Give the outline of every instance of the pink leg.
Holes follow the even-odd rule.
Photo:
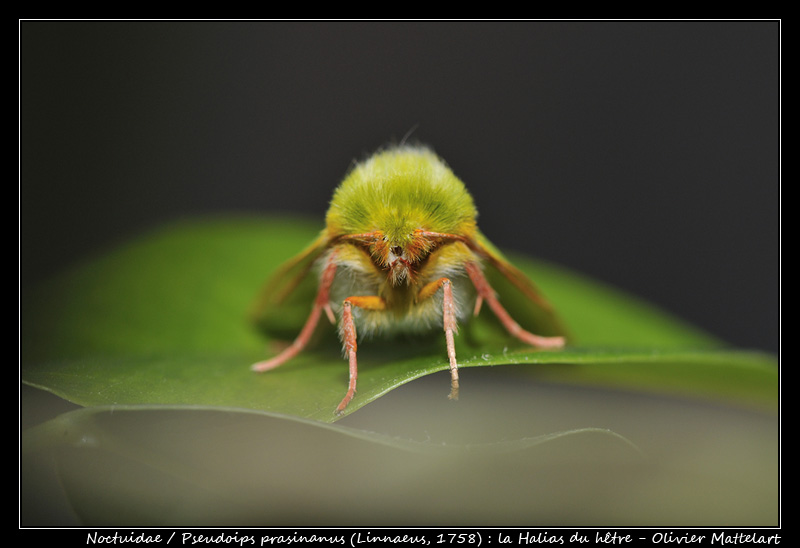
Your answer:
[[[564,346],[565,342],[565,337],[547,337],[536,335],[525,330],[515,321],[511,317],[498,301],[493,290],[480,269],[476,263],[466,263],[466,270],[477,290],[479,302],[482,300],[486,302],[510,334],[529,345],[541,348],[560,348]]]
[[[343,304],[342,321],[343,337],[344,349],[348,359],[349,365],[349,384],[347,393],[335,410],[337,415],[342,413],[355,396],[357,380],[357,337],[355,325],[352,316],[352,304],[346,299]]]
[[[457,401],[459,393],[459,382],[458,367],[455,350],[454,335],[457,330],[457,326],[454,301],[452,294],[452,287],[450,281],[446,280],[443,284],[443,323],[446,336],[446,343],[451,375],[451,390],[448,398]]]
[[[341,336],[344,347],[344,351],[349,363],[349,384],[347,393],[336,409],[336,414],[342,414],[356,394],[357,380],[357,334],[352,312],[353,306],[367,310],[385,310],[386,302],[378,296],[353,296],[344,300],[343,304],[341,324]]]
[[[432,296],[441,288],[443,293],[443,327],[445,332],[447,351],[451,375],[451,390],[449,395],[449,399],[457,400],[459,392],[459,381],[458,366],[456,358],[454,336],[457,331],[457,324],[454,299],[453,300],[451,280],[445,278],[441,278],[429,283],[421,289],[418,295],[418,300],[423,300]]]
[[[324,310],[333,323],[334,319],[329,302],[329,291],[335,275],[336,267],[332,254],[321,278],[319,290],[311,312],[305,324],[300,333],[293,343],[279,354],[271,359],[259,362],[251,366],[252,371],[263,372],[276,368],[297,355],[309,342],[319,320],[322,311]]]

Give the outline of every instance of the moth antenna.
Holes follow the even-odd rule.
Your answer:
[[[411,135],[419,127],[419,123],[417,123],[411,127],[402,138],[399,143],[400,147],[404,146]]]

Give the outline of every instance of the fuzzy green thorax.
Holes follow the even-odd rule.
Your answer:
[[[415,229],[471,237],[475,232],[477,212],[472,199],[464,185],[440,158],[428,148],[420,147],[402,146],[378,152],[367,160],[356,165],[335,191],[326,219],[328,237],[332,239],[338,236],[369,233],[380,231],[391,245],[405,246],[411,242]]]

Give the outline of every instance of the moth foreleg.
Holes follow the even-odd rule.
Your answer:
[[[347,393],[336,409],[336,414],[342,414],[356,394],[357,376],[357,334],[352,312],[353,306],[368,310],[382,310],[386,309],[386,303],[382,298],[375,296],[355,296],[345,299],[343,303],[341,325],[341,336],[344,348],[344,352],[348,360],[349,366],[349,384]]]
[[[441,278],[425,285],[420,291],[418,295],[418,302],[431,297],[441,288],[443,296],[442,302],[443,304],[443,327],[446,337],[446,344],[451,376],[451,390],[449,395],[449,399],[457,400],[459,392],[459,381],[458,366],[456,358],[454,337],[457,332],[457,325],[455,303],[453,298],[451,281],[447,278]]]

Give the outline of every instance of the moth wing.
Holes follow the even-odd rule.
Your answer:
[[[250,314],[251,319],[258,329],[271,336],[284,339],[294,339],[302,328],[311,311],[317,293],[318,281],[313,265],[328,248],[329,240],[324,232],[300,253],[280,266],[278,270],[268,279],[252,306]]]
[[[553,307],[536,285],[525,273],[509,262],[497,248],[482,234],[478,231],[473,243],[474,248],[485,260],[486,267],[484,273],[496,293],[501,304],[509,313],[513,319],[525,329],[542,336],[560,336],[569,337],[568,331]]]

